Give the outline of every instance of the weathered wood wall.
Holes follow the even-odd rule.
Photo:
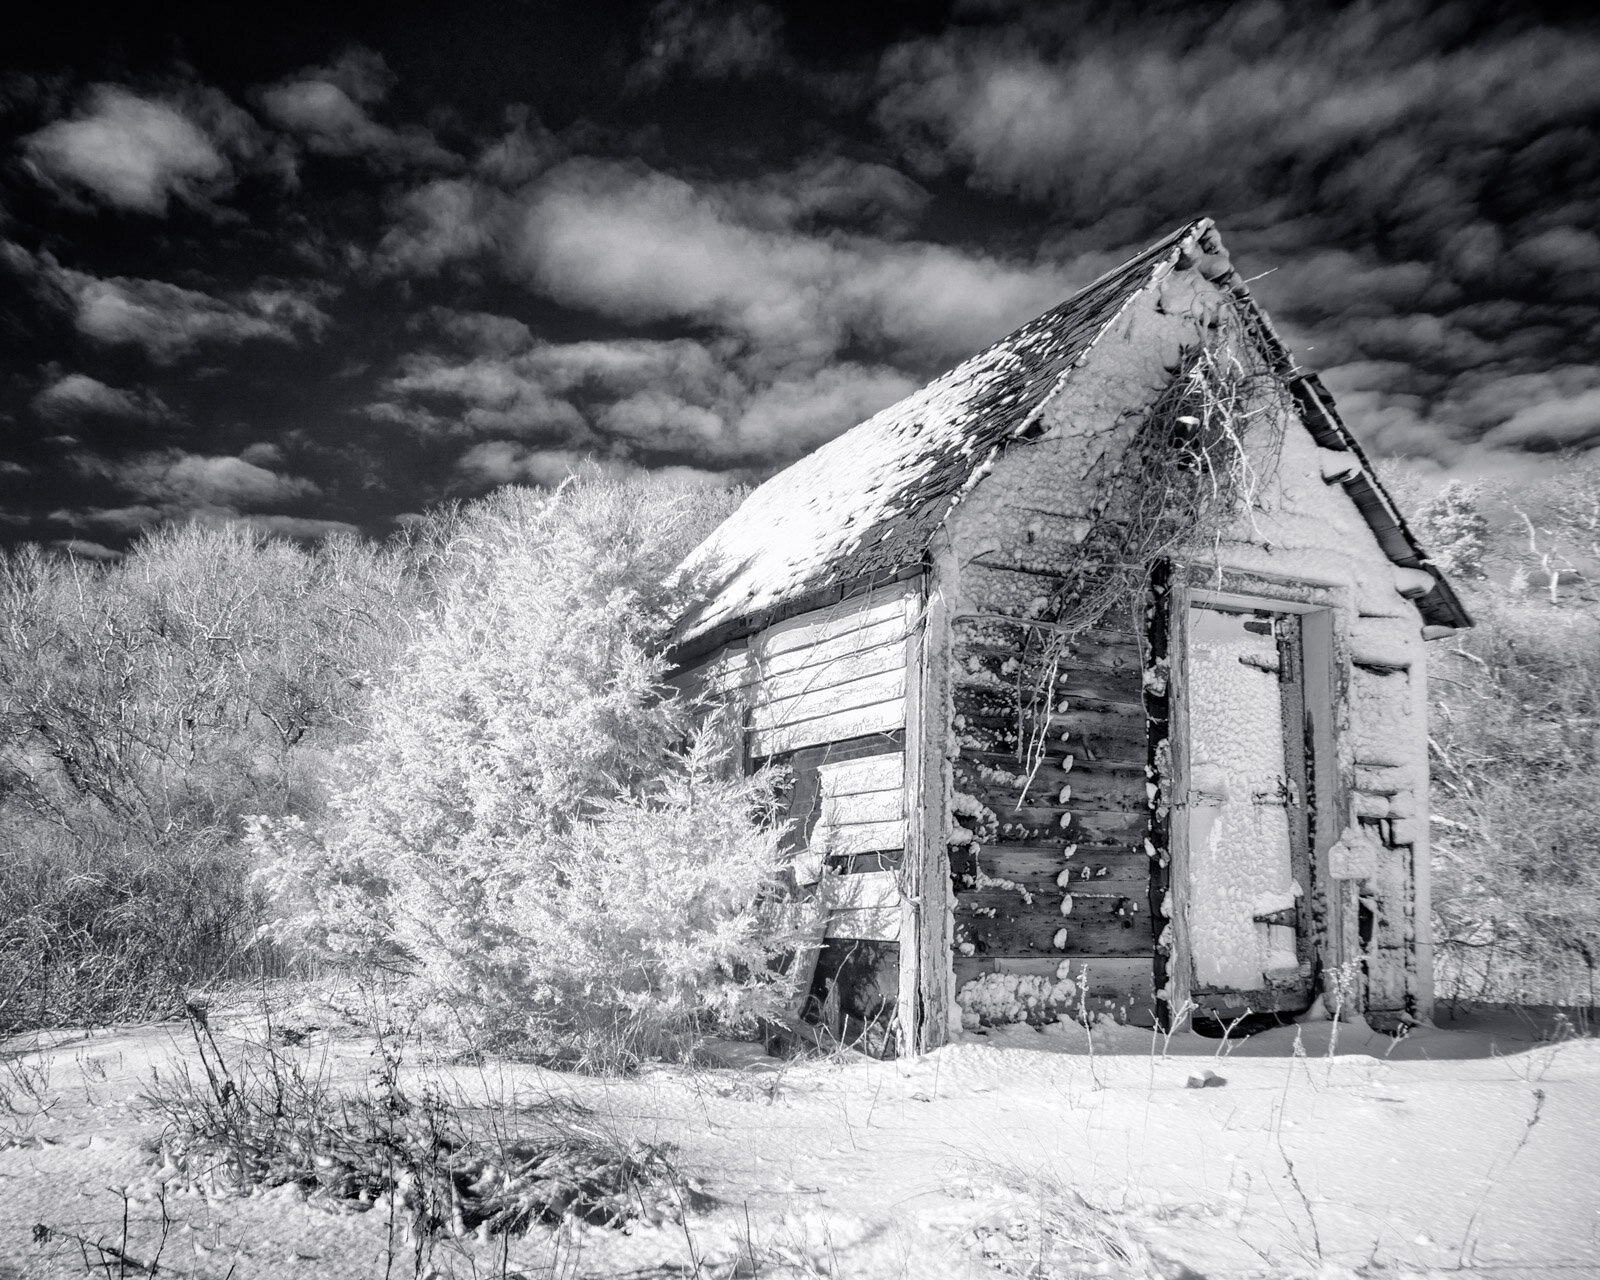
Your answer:
[[[1048,706],[1039,699],[1048,679],[1040,661],[1047,630],[1005,612],[1014,609],[1006,569],[972,562],[963,574],[963,598],[972,611],[956,617],[952,665],[955,715],[954,804],[960,842],[949,848],[955,902],[956,991],[992,972],[1086,981],[1091,1006],[1110,1008],[1124,1020],[1147,1022],[1152,1018],[1153,930],[1150,902],[1151,864],[1146,849],[1150,810],[1146,784],[1147,738],[1141,682],[1141,646],[1131,617],[1118,618],[1119,628],[1085,632],[1061,659]],[[1031,585],[1035,592],[1049,587],[1036,572]]]
[[[673,679],[681,690],[722,700],[739,723],[747,768],[778,767],[788,773],[787,844],[795,856],[796,878],[801,888],[820,893],[829,907],[819,944],[810,1020],[833,1020],[832,1030],[854,1038],[875,1027],[877,1044],[894,1013],[902,913],[901,865],[908,834],[905,795],[906,683],[909,638],[922,601],[920,582],[908,579],[787,619],[719,648]]]

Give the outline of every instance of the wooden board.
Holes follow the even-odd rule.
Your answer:
[[[749,749],[750,758],[757,759],[793,750],[799,747],[880,732],[900,727],[903,717],[903,702],[897,700],[868,707],[835,712],[813,719],[775,727],[749,735]]]
[[[835,687],[818,688],[797,697],[761,703],[751,709],[748,754],[757,758],[840,739],[901,728],[905,720],[904,671],[893,670]]]
[[[1070,751],[1073,743],[1086,739],[1096,743],[1136,746],[1142,749],[1146,738],[1145,724],[1142,712],[1081,710],[1074,709],[1065,713],[1051,713],[1048,718],[1048,741],[1056,751]],[[961,717],[963,729],[974,735],[986,734],[998,741],[1015,744],[1018,720],[1015,708],[1004,710],[985,705],[977,699],[962,696],[965,691],[957,689],[955,702],[957,715]],[[1035,716],[1025,716],[1024,729],[1031,730]]]
[[[905,821],[897,818],[891,821],[850,823],[830,825],[820,823],[812,830],[809,847],[816,853],[828,856],[855,855],[879,851],[890,851],[903,849],[905,842]]]
[[[760,678],[754,705],[759,709],[889,672],[902,672],[904,661],[904,636],[889,643],[862,649],[849,649],[829,658],[775,673],[755,663],[753,670]]]
[[[839,760],[827,760],[818,764],[822,793],[825,798],[837,799],[842,797],[886,793],[901,794],[904,783],[904,755],[898,752]],[[901,806],[897,804],[895,812],[899,814]]]
[[[1044,688],[1046,674],[1036,654],[1019,658],[1014,652],[991,650],[969,655],[952,676],[956,687],[991,691],[1008,696],[1014,704],[1019,692],[1025,703]],[[1069,660],[1061,663],[1057,670],[1053,689],[1054,699],[1097,699],[1134,706],[1140,702],[1140,681],[1137,669],[1082,666]]]
[[[808,669],[846,659],[853,655],[894,648],[903,643],[906,635],[906,622],[903,614],[897,614],[853,630],[827,636],[806,647],[790,647],[771,652],[760,635],[754,643],[750,670],[766,679],[795,675]]]
[[[811,648],[822,642],[843,636],[863,633],[885,620],[905,618],[907,603],[918,595],[918,584],[914,579],[896,583],[775,624],[759,634],[755,646],[763,660],[794,650]]]
[[[1112,961],[1140,977],[1121,991],[1126,1006],[1136,986],[1149,1009],[1155,926],[1151,918],[1151,864],[1143,845],[1151,822],[1146,777],[1149,747],[1138,643],[1132,633],[1105,628],[1076,637],[1056,676],[1048,706],[1018,707],[1018,683],[1025,699],[1038,678],[1043,636],[1039,628],[992,618],[963,620],[956,630],[953,697],[960,754],[952,769],[958,790],[979,800],[995,815],[999,830],[974,855],[972,848],[951,848],[950,857],[956,896],[957,963],[965,973],[976,963],[1000,960],[1053,966],[1066,954]],[[1045,756],[1020,804],[1018,776],[1028,772],[1021,758],[1036,724],[1045,730]],[[1063,916],[1059,908],[1068,889],[1055,883],[1064,870],[1071,870],[1072,912]],[[978,871],[990,880],[1011,881],[1016,887],[1003,889],[981,883]],[[974,955],[963,956],[961,942],[970,944]],[[1068,844],[1078,846],[1072,858],[1063,855]]]
[[[900,940],[902,911],[900,906],[860,910],[841,910],[830,913],[825,928],[825,937],[830,938],[887,941]]]
[[[976,856],[977,873],[972,870],[970,857],[959,864],[952,858],[956,889],[961,896],[978,889],[982,878],[1010,881],[1036,895],[1053,894],[1058,898],[1066,889],[1057,885],[1063,873],[1070,871],[1072,891],[1109,891],[1144,894],[1148,892],[1151,861],[1142,851],[1078,852],[1068,859],[1058,850],[997,844],[983,848]]]
[[[892,871],[875,871],[848,875],[830,875],[822,881],[822,902],[832,910],[873,910],[893,908],[898,911],[901,901],[901,894],[897,874]]]
[[[1136,915],[1117,916],[1113,911],[1122,900],[1074,897],[1074,911],[1065,917],[1058,913],[1059,894],[1052,901],[1040,896],[1031,908],[1024,907],[1013,892],[1008,905],[996,905],[996,916],[980,915],[966,894],[958,897],[955,914],[956,945],[966,942],[973,944],[973,958],[1048,956],[1070,952],[1096,956],[1148,955],[1154,948],[1148,906],[1142,894],[1127,900],[1138,908]],[[1058,947],[1053,939],[1065,929],[1064,946]]]
[[[992,771],[986,776],[963,756],[954,766],[957,790],[977,797],[1002,819],[1014,818],[1021,810],[1039,808],[1141,811],[1148,806],[1143,772],[1075,769],[1068,773],[1055,764],[1042,765],[1025,784],[1019,781],[997,777]],[[1012,762],[1014,776],[1026,777],[1022,765]]]

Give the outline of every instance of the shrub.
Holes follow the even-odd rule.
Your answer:
[[[237,529],[184,526],[152,533],[115,566],[99,567],[26,549],[0,557],[0,836],[8,852],[0,867],[0,1030],[25,1025],[113,1020],[173,1012],[179,985],[220,975],[276,971],[282,957],[244,951],[261,919],[240,840],[245,813],[317,813],[319,752],[349,736],[360,720],[366,688],[397,646],[410,585],[403,557],[346,540],[306,549]]]
[[[1600,947],[1600,774],[1600,619],[1590,612],[1554,609],[1500,592],[1485,592],[1472,599],[1479,626],[1447,647],[1433,649],[1431,689],[1435,831],[1433,897],[1441,995],[1520,1001],[1593,1002]]]
[[[771,786],[729,767],[716,727],[696,729],[692,709],[664,688],[660,647],[684,596],[669,583],[674,566],[727,506],[727,499],[656,482],[618,482],[590,475],[549,493],[507,489],[459,514],[441,538],[438,599],[374,706],[371,738],[344,755],[327,828],[264,821],[254,837],[269,865],[263,876],[283,913],[280,931],[328,951],[403,969],[418,996],[484,1044],[599,1066],[684,1050],[705,1028],[744,1026],[786,996],[770,961],[790,945],[794,911],[774,889],[785,861],[771,819]]]

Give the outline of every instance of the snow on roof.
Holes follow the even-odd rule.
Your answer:
[[[680,620],[676,639],[682,644],[732,620],[764,612],[836,582],[889,577],[920,560],[952,503],[1007,439],[1023,433],[1064,374],[1091,349],[1127,303],[1211,223],[1204,220],[1185,226],[913,394],[829,442],[762,484],[684,563],[683,572],[702,579],[704,602]]]
[[[900,401],[839,436],[766,481],[684,561],[679,573],[695,582],[702,602],[680,618],[673,639],[679,649],[739,620],[753,621],[827,587],[887,580],[920,563],[936,528],[1007,441],[1024,434],[1059,382],[1093,347],[1132,299],[1181,258],[1222,249],[1213,222],[1204,217],[1185,225],[1055,307]],[[1224,283],[1255,315],[1257,336],[1289,379],[1319,445],[1352,451],[1361,466],[1346,486],[1394,563],[1427,570],[1437,587],[1417,601],[1426,622],[1458,627],[1472,622],[1410,532],[1317,378],[1295,370],[1293,359],[1237,275],[1227,268]]]

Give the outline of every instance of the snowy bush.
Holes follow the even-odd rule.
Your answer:
[[[422,999],[480,1042],[604,1066],[681,1050],[706,1028],[745,1025],[787,996],[771,961],[791,944],[794,907],[775,891],[785,860],[771,816],[771,785],[729,767],[716,724],[696,730],[690,708],[664,690],[660,646],[682,597],[668,582],[677,560],[726,509],[727,497],[655,483],[611,481],[588,475],[552,493],[508,489],[467,509],[438,532],[437,603],[416,625],[412,643],[392,679],[376,694],[371,738],[345,755],[325,830],[290,821],[259,824],[255,842],[272,861],[263,876],[284,911],[283,928],[324,949],[400,968]]]
[[[1600,698],[1600,621],[1591,610],[1557,610],[1503,593],[1485,593],[1471,599],[1479,626],[1433,654],[1431,727],[1434,820],[1433,895],[1440,995],[1520,1001],[1595,1002],[1600,974]]]
[[[321,754],[354,735],[374,672],[389,667],[412,586],[403,555],[345,538],[306,548],[239,527],[191,524],[152,531],[115,564],[99,565],[26,548],[0,554],[0,935],[0,1029],[169,1015],[183,1005],[183,985],[281,973],[289,962],[280,952],[247,945],[261,917],[240,844],[244,814],[315,814]]]

